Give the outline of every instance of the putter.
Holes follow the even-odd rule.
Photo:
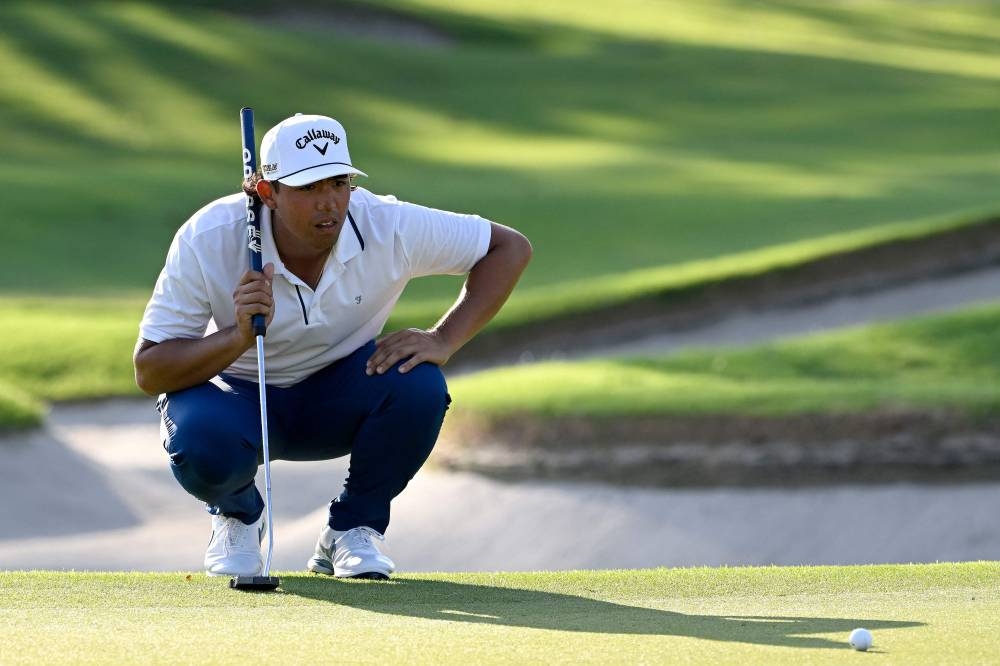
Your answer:
[[[256,314],[251,320],[256,338],[260,411],[265,488],[265,506],[268,541],[267,552],[262,575],[236,576],[230,580],[230,588],[247,591],[274,591],[280,584],[280,578],[269,575],[273,548],[273,525],[272,516],[266,395],[264,346],[266,327],[264,315]],[[251,270],[262,271],[260,222],[261,204],[259,197],[247,195],[247,220],[248,246]],[[256,171],[257,165],[255,142],[253,110],[245,106],[240,112],[242,136],[243,178],[248,178]]]

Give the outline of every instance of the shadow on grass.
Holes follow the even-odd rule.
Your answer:
[[[873,630],[923,626],[918,622],[878,620],[871,618],[839,618],[778,616],[698,615],[626,605],[567,594],[408,578],[395,578],[388,582],[346,581],[310,576],[283,576],[281,588],[285,593],[377,613],[445,621],[604,634],[685,636],[709,640],[804,648],[844,648],[847,633],[860,625]],[[816,636],[829,633],[842,634],[845,640],[833,640]]]

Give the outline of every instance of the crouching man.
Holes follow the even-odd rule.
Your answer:
[[[254,481],[262,457],[253,315],[267,319],[266,356],[270,452],[273,459],[312,461],[350,456],[349,474],[341,493],[333,499],[307,569],[339,577],[387,577],[396,566],[378,547],[390,522],[390,504],[423,465],[435,443],[450,400],[440,366],[487,324],[506,301],[532,255],[530,243],[517,231],[479,217],[437,210],[375,194],[354,185],[354,177],[367,175],[352,165],[344,127],[334,119],[317,115],[294,115],[266,132],[260,148],[262,171],[243,184],[264,202],[261,224],[263,272],[247,270],[245,194],[226,195],[197,211],[177,232],[142,319],[134,360],[137,385],[148,394],[157,395],[165,447],[173,474],[184,489],[206,505],[212,517],[212,536],[203,562],[209,575],[256,575],[263,567],[261,544],[265,536],[264,503]],[[380,333],[409,279],[430,274],[468,274],[456,302],[432,328]]]

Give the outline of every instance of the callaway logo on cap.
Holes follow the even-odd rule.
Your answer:
[[[339,122],[326,116],[296,114],[270,129],[264,136],[261,143],[261,171],[264,179],[294,186],[299,186],[336,176],[348,174],[368,175],[352,166],[348,150],[345,130]]]

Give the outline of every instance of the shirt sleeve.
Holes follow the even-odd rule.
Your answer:
[[[477,215],[454,213],[408,203],[400,202],[397,231],[405,254],[409,262],[411,276],[416,277],[428,275],[459,275],[467,273],[487,252],[491,237],[490,221]]]
[[[211,314],[211,307],[200,263],[193,249],[179,233],[170,247],[164,267],[159,276],[151,298],[146,307],[140,326],[140,337],[157,343],[176,338],[200,338],[204,336]]]

